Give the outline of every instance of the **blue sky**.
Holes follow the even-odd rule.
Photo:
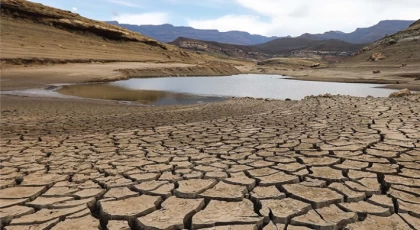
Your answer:
[[[367,27],[375,24],[381,20],[392,19],[417,20],[420,16],[420,0],[301,0],[31,0],[40,3],[58,8],[72,11],[86,17],[98,20],[116,20],[121,23],[134,24],[161,24],[168,23],[178,26],[190,26],[201,29],[217,29],[221,31],[239,30],[257,34],[276,36],[284,36],[288,35],[297,36],[303,33],[321,33],[332,30],[339,30],[350,33],[359,27]]]

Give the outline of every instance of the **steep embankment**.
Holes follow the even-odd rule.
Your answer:
[[[137,33],[115,26],[106,23],[88,19],[74,13],[22,0],[1,0],[1,57],[3,62],[9,62],[15,64],[36,62],[40,64],[49,63],[107,61],[145,61],[172,62],[176,61],[189,62],[201,59],[196,55],[185,52],[173,46],[161,43]]]
[[[420,64],[420,20],[418,20],[408,28],[392,35],[379,40],[365,47],[356,55],[347,61],[345,64],[353,64],[358,63],[360,64],[367,63],[379,65],[395,65],[416,64]]]

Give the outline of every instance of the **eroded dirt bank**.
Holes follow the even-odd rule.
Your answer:
[[[155,77],[178,76],[224,76],[242,73],[230,64],[217,62],[208,62],[200,64],[171,63],[129,62],[113,62],[111,63],[94,63],[86,64],[80,63],[45,65],[34,65],[26,67],[22,65],[5,66],[0,70],[2,78],[1,81],[1,90],[36,88],[44,87],[48,84],[83,83],[86,82],[103,82],[120,80],[135,77]]]

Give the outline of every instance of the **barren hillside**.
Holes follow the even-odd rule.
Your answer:
[[[23,0],[1,0],[1,18],[0,22],[1,28],[1,56],[2,62],[18,63],[39,62],[73,62],[108,61],[157,61],[162,62],[177,61],[187,62],[198,61],[201,57],[181,50],[174,46],[161,43],[137,33],[115,26],[106,23],[88,19],[74,13],[49,7]]]
[[[347,61],[348,64],[359,63],[375,62],[379,65],[398,65],[407,64],[420,63],[420,19],[414,23],[408,28],[392,35],[388,36],[369,45],[365,47],[356,55]]]

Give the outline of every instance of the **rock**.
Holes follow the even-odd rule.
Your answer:
[[[370,61],[375,61],[382,60],[386,59],[386,56],[381,53],[373,53],[369,58]]]
[[[213,227],[217,225],[231,225],[236,224],[240,225],[251,224],[257,224],[259,225],[263,223],[263,218],[258,216],[254,211],[253,203],[249,200],[245,199],[245,200],[238,202],[231,202],[212,200],[210,202],[204,210],[199,212],[193,216],[192,221],[192,228],[196,229],[208,227]]]
[[[273,216],[274,223],[280,223],[285,224],[289,223],[292,218],[296,216],[304,214],[310,210],[311,210],[311,205],[307,203],[289,198],[278,200],[262,200],[261,203],[262,207],[260,213],[267,218],[270,216],[270,209]]]
[[[320,66],[320,63],[315,63],[310,66],[311,68],[315,68]]]
[[[406,89],[402,89],[402,90],[395,92],[392,93],[388,96],[392,98],[393,97],[401,97],[408,96],[412,94],[410,91],[411,90]]]
[[[374,70],[373,72],[374,74],[378,74],[382,72],[379,70]]]
[[[162,204],[162,208],[145,216],[141,217],[137,219],[137,223],[140,227],[140,229],[150,230],[159,229],[184,229],[188,228],[184,224],[196,213],[204,207],[204,199],[185,199],[177,198],[172,196],[166,200]]]
[[[392,38],[387,41],[389,45],[393,45],[397,43],[397,40]]]
[[[336,192],[331,190],[327,188],[323,188],[309,187],[297,184],[292,184],[290,185],[284,185],[282,186],[285,191],[293,197],[297,199],[302,200],[311,204],[313,208],[320,208],[328,206],[332,204],[342,202],[344,201],[344,197]]]
[[[131,218],[135,218],[146,215],[156,210],[156,208],[162,200],[160,197],[145,195],[141,195],[143,196],[129,198],[121,200],[113,201],[100,201],[99,204],[100,211],[102,216],[109,220],[128,220]]]

